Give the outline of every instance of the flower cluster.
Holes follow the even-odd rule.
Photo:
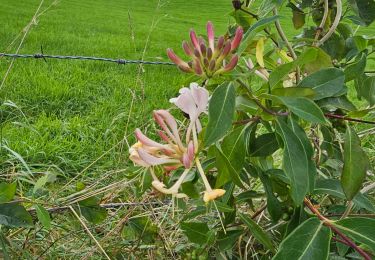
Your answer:
[[[191,61],[187,62],[184,61],[174,53],[172,49],[167,49],[167,55],[178,67],[181,70],[188,73],[194,73],[199,76],[206,78],[210,78],[217,75],[233,70],[238,62],[238,55],[232,53],[238,48],[243,36],[243,28],[238,27],[232,40],[225,40],[224,36],[220,36],[215,44],[214,30],[211,22],[207,22],[207,30],[208,46],[202,37],[198,37],[193,29],[190,33],[191,44],[185,41],[182,44],[183,49],[186,54],[191,57]]]
[[[153,178],[152,184],[155,189],[164,194],[170,194],[177,197],[185,197],[186,195],[178,192],[181,185],[189,172],[195,164],[201,177],[206,189],[204,193],[203,200],[208,202],[222,196],[226,190],[216,189],[212,189],[206,177],[197,155],[199,150],[198,135],[202,128],[199,117],[202,113],[206,113],[209,97],[208,91],[204,88],[195,83],[191,83],[189,88],[181,88],[179,97],[169,100],[173,103],[185,113],[189,115],[189,124],[186,130],[184,141],[181,137],[178,125],[174,117],[166,110],[158,110],[154,111],[154,119],[161,129],[157,133],[164,142],[162,143],[157,142],[144,135],[140,129],[135,129],[135,135],[138,141],[129,150],[131,160],[136,164],[143,167],[149,168]],[[166,188],[166,185],[158,179],[153,169],[154,166],[161,166],[167,172],[173,171],[182,167],[185,169],[177,181],[170,188]]]

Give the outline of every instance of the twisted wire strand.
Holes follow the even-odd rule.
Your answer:
[[[34,54],[18,54],[0,53],[0,58],[2,57],[17,58],[25,58],[46,59],[59,59],[80,60],[86,60],[101,61],[127,65],[125,64],[137,64],[158,65],[175,65],[174,63],[170,62],[155,61],[133,60],[121,59],[105,58],[101,57],[81,56],[73,56],[53,55],[49,55],[40,53]]]

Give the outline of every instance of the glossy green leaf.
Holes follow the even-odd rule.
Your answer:
[[[326,119],[323,113],[319,107],[312,101],[306,98],[302,97],[278,97],[278,99],[282,101],[291,111],[293,113],[303,119],[310,122],[323,124],[327,123]]]
[[[17,203],[7,203],[3,204],[0,204],[0,225],[2,225],[10,227],[29,227],[33,225],[32,218],[31,216],[26,210],[23,206]]]
[[[358,217],[352,217],[346,218],[335,222],[335,226],[340,229],[343,233],[347,235],[356,241],[365,244],[374,254],[375,252],[375,219],[366,218]]]
[[[279,146],[276,137],[274,133],[268,133],[258,136],[254,141],[250,143],[249,148],[249,156],[254,157],[267,156],[272,155],[275,151],[279,149]]]
[[[208,226],[206,223],[196,222],[180,222],[180,227],[184,233],[188,238],[191,242],[201,245],[205,244],[208,240],[209,236],[208,237],[209,230]]]
[[[16,192],[16,182],[10,183],[9,184],[4,182],[2,183],[0,183],[0,203],[8,202],[12,200]]]
[[[324,226],[323,223],[316,218],[310,218],[304,222],[298,227],[286,238],[282,241],[279,247],[279,251],[277,253],[273,258],[275,260],[298,259],[303,260],[308,260],[317,259],[321,260],[328,259],[331,235],[330,229]]]
[[[298,86],[301,87],[312,88],[315,92],[314,100],[318,100],[323,98],[330,97],[334,96],[345,88],[344,84],[345,82],[345,76],[344,72],[338,69],[334,68],[326,68],[328,69],[323,69],[314,73],[313,73],[306,77],[300,82]]]
[[[351,64],[346,67],[344,71],[345,73],[345,82],[347,82],[352,80],[356,78],[364,72],[366,66],[366,62],[367,56],[365,53],[361,53],[359,58],[354,61],[355,62]]]
[[[303,200],[309,189],[309,170],[308,153],[305,148],[301,140],[287,124],[283,122],[283,119],[277,118],[277,127],[276,129],[278,133],[282,138],[284,143],[283,164],[284,171],[290,180],[291,197],[296,205],[302,204]]]
[[[317,180],[315,187],[314,193],[317,194],[328,194],[336,197],[341,199],[345,199],[346,198],[341,186],[340,181],[336,179],[319,179],[321,180]],[[375,207],[368,197],[366,195],[359,192],[354,197],[352,201],[357,207],[365,209],[371,212],[375,212]]]
[[[239,216],[242,222],[248,226],[250,232],[255,238],[256,239],[268,249],[274,252],[275,250],[270,237],[269,236],[256,222],[247,216],[243,214],[239,214]]]
[[[369,169],[370,165],[369,160],[366,154],[362,149],[360,139],[352,128],[349,125],[345,134],[344,147],[344,165],[342,174],[341,179],[341,183],[345,194],[348,200],[352,200],[355,195],[357,194],[361,187],[366,175],[366,171]]]
[[[224,136],[231,127],[234,114],[235,106],[235,91],[234,87],[232,83],[224,83],[216,88],[213,94],[209,103],[209,119],[205,134],[204,140],[205,146],[209,146]]]
[[[46,229],[50,229],[51,227],[51,219],[49,213],[43,206],[39,205],[35,204],[37,205],[34,205],[37,215],[37,216],[39,220]]]

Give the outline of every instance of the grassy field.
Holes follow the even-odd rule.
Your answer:
[[[131,189],[123,174],[128,164],[128,145],[134,141],[133,132],[135,127],[145,125],[151,118],[150,112],[157,108],[169,108],[168,101],[184,83],[186,76],[179,74],[174,66],[132,65],[120,65],[90,61],[81,61],[17,59],[0,92],[0,100],[7,103],[1,107],[1,137],[2,147],[0,151],[1,168],[0,179],[13,180],[18,177],[19,186],[23,188],[24,180],[35,181],[45,174],[52,172],[60,176],[60,183],[56,184],[55,191],[47,197],[52,201],[73,193],[77,182],[90,186],[91,191],[115,182],[124,182],[117,190],[108,192],[105,199],[110,202],[112,198],[126,198],[126,194],[122,194],[122,189]],[[46,10],[35,22],[22,45],[19,53],[39,53],[42,45],[45,54],[78,55],[160,61],[167,61],[165,49],[172,46],[181,55],[181,41],[188,38],[188,30],[193,26],[199,34],[204,32],[206,21],[211,19],[217,32],[225,32],[230,19],[231,0],[204,1],[162,0],[110,0],[63,0],[57,1],[45,0],[40,11]],[[23,34],[23,29],[29,22],[39,4],[39,0],[16,1],[0,0],[0,51],[15,53]],[[50,248],[37,249],[35,254],[42,254],[44,249],[53,252],[54,257],[77,258],[95,248],[88,236],[83,238],[76,234],[70,240],[59,233],[49,241]],[[98,231],[106,234],[114,229],[113,223],[117,223],[126,214],[122,211]],[[0,79],[5,75],[11,60],[0,58]],[[80,226],[75,222],[59,223],[55,227],[68,231],[72,227]],[[123,246],[116,236],[109,236],[102,243]],[[33,246],[42,245],[46,234],[34,238]],[[21,258],[29,257],[32,251],[26,244],[25,254]],[[285,27],[288,32],[292,25],[285,20]],[[53,244],[53,238],[68,242]],[[74,181],[65,185],[72,176],[78,176]],[[69,248],[79,242],[79,247]],[[283,16],[288,19],[289,11]],[[170,247],[174,246],[172,237]],[[31,192],[25,188],[24,193]],[[369,28],[368,33],[374,32]]]

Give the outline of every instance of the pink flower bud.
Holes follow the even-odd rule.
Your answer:
[[[238,55],[234,55],[231,59],[229,63],[224,67],[224,71],[229,71],[234,69],[237,64],[239,59]]]
[[[243,35],[243,31],[242,27],[239,26],[236,31],[235,34],[234,38],[231,44],[231,49],[232,51],[236,49],[239,45],[242,39]]]
[[[209,66],[209,70],[212,71],[215,69],[216,65],[216,61],[214,58],[212,61],[211,59]]]
[[[209,46],[213,51],[214,47],[214,31],[212,23],[209,21],[207,24],[207,30],[208,42]]]
[[[194,64],[194,70],[197,75],[202,75],[203,73],[200,63],[197,59]]]
[[[217,47],[218,50],[221,50],[224,44],[224,37],[222,36],[220,36],[218,40]]]
[[[175,64],[179,66],[188,67],[188,64],[185,62],[179,57],[174,53],[172,49],[168,48],[167,50],[167,54],[170,60],[175,63]]]
[[[230,41],[228,41],[226,42],[221,54],[222,57],[226,57],[229,53],[231,50],[231,45]]]
[[[206,56],[207,50],[207,49],[204,43],[203,42],[200,46],[200,51],[201,49],[202,56]]]
[[[189,45],[186,41],[183,41],[182,46],[186,54],[186,55],[191,56],[193,55],[193,51]]]
[[[207,50],[207,58],[210,60],[212,57],[213,53],[212,50],[214,50],[209,47]]]
[[[196,34],[194,30],[192,30],[191,29],[190,34],[191,41],[193,45],[196,49],[199,49],[199,45],[198,40]]]

